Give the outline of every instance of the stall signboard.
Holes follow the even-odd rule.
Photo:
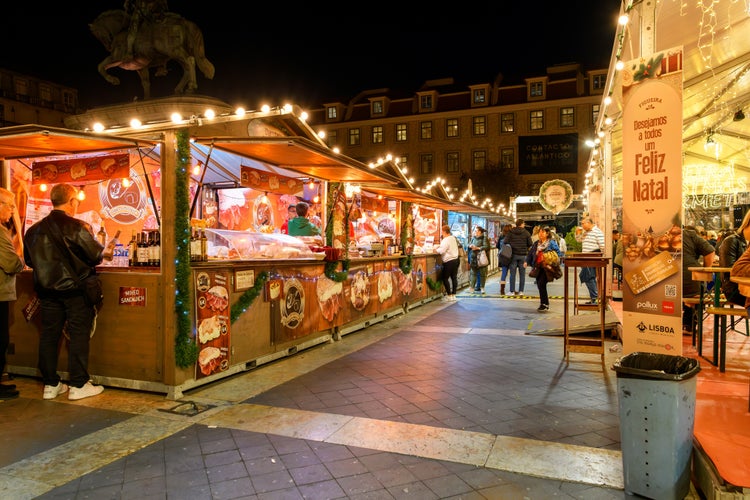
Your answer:
[[[230,272],[226,271],[212,271],[202,270],[194,273],[195,283],[195,297],[197,333],[199,354],[196,372],[196,380],[225,370],[229,367],[230,337],[230,318],[228,285]]]
[[[80,184],[114,178],[126,178],[130,176],[129,164],[130,158],[128,153],[104,155],[90,157],[80,157],[72,159],[62,159],[50,161],[35,161],[32,165],[32,184],[46,184],[71,183]]]
[[[622,72],[624,109],[623,118],[623,230],[621,238],[627,246],[623,263],[623,353],[638,351],[677,355],[682,354],[681,316],[682,312],[682,252],[681,233],[682,201],[682,48],[676,48],[651,56],[649,60],[631,60]]]
[[[295,194],[304,191],[304,182],[298,179],[293,178],[257,169],[247,166],[241,166],[241,185],[247,187],[260,191],[267,191],[280,194]]]

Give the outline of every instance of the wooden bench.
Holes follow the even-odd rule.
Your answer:
[[[747,323],[748,315],[747,310],[743,308],[730,306],[716,307],[711,306],[706,309],[706,313],[710,315],[720,316],[720,327],[719,332],[714,332],[714,344],[713,348],[714,360],[714,365],[718,365],[721,373],[725,371],[726,342],[727,334],[727,317],[738,317],[746,319],[746,336],[747,334]],[[717,340],[717,333],[719,338]]]

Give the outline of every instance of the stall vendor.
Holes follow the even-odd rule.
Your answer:
[[[288,221],[288,234],[292,236],[317,236],[321,235],[321,229],[309,221],[307,217],[309,207],[307,203],[303,202],[299,202],[296,206],[296,215],[298,216]]]

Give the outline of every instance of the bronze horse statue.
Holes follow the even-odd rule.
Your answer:
[[[140,77],[145,99],[150,99],[150,85],[149,72],[150,68],[157,68],[156,76],[166,75],[168,61],[175,60],[182,66],[183,75],[175,89],[175,94],[192,93],[197,89],[196,64],[207,79],[213,79],[215,69],[213,65],[205,56],[203,36],[198,26],[174,13],[167,13],[157,22],[144,22],[139,29],[132,48],[132,57],[127,57],[127,40],[130,17],[124,10],[108,10],[99,15],[89,26],[92,33],[111,54],[98,64],[98,72],[111,84],[119,85],[120,79],[110,74],[107,70],[114,67],[136,71]]]

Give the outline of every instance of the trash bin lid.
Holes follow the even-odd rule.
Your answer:
[[[638,378],[673,380],[679,381],[693,377],[701,370],[698,360],[681,356],[643,352],[633,352],[620,358],[614,363],[613,368],[618,376],[628,376]]]

